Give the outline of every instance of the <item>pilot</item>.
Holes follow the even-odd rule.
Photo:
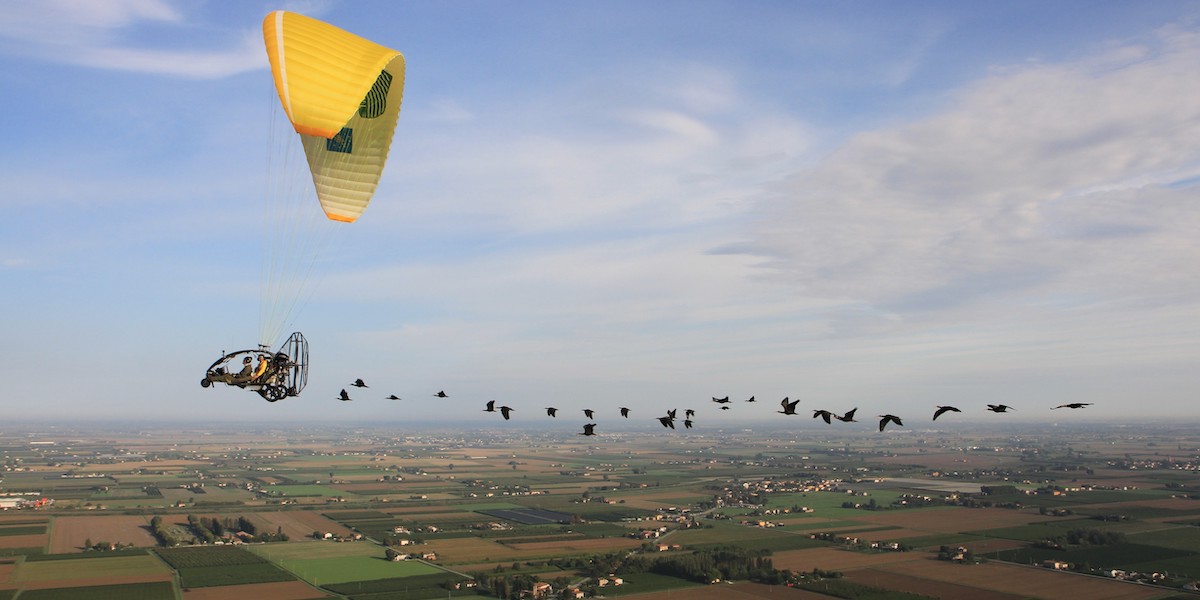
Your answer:
[[[248,380],[253,381],[261,377],[266,371],[269,364],[265,356],[260,354],[258,357],[258,364],[248,377]],[[249,356],[246,359],[246,369],[250,369],[249,362]]]
[[[227,383],[239,383],[247,381],[250,379],[254,371],[252,364],[252,360],[250,356],[246,356],[243,360],[243,369],[236,374],[222,374],[215,379]]]

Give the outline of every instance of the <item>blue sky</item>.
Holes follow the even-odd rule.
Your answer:
[[[0,90],[8,142],[0,146],[0,282],[0,402],[5,418],[331,420],[483,419],[482,404],[491,398],[518,409],[509,429],[541,425],[540,407],[595,408],[613,424],[618,405],[650,419],[668,408],[696,407],[699,425],[772,419],[781,397],[803,398],[799,410],[893,412],[923,427],[936,404],[959,405],[963,421],[985,419],[984,403],[1013,404],[1017,419],[1192,418],[1200,416],[1200,142],[1200,5],[1195,2],[313,2],[0,1]],[[256,345],[268,191],[305,178],[277,166],[293,138],[282,128],[261,37],[261,19],[279,7],[319,18],[405,53],[408,67],[404,103],[387,172],[361,221],[336,233],[292,325],[312,342],[311,380],[303,396],[272,405],[237,389],[200,389],[202,372],[222,352]],[[721,414],[708,399],[727,395],[761,401]],[[348,404],[333,398],[357,376],[372,385]],[[1064,402],[1095,402],[1086,412],[1045,411]]]

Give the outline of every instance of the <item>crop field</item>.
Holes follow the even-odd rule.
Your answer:
[[[445,584],[464,580],[462,576],[447,572],[440,572],[435,574],[417,575],[396,578],[356,581],[327,585],[322,587],[336,593],[346,595],[358,599],[386,598],[388,600],[427,600],[432,598],[453,597],[479,597],[474,589],[449,590]]]
[[[641,545],[641,541],[630,538],[615,537],[613,538],[581,538],[523,543],[506,543],[511,547],[523,555],[550,556],[584,553],[599,553],[637,548]]]
[[[783,586],[769,586],[760,584],[739,582],[734,584],[700,585],[689,587],[684,591],[662,591],[643,593],[632,596],[630,600],[676,600],[685,593],[688,600],[757,600],[761,599],[776,600],[830,600],[831,596]]]
[[[184,588],[192,588],[292,581],[296,578],[272,563],[259,563],[177,568],[181,583]]]
[[[146,577],[153,580],[165,574],[169,576],[170,570],[154,557],[147,555],[140,556],[123,556],[108,558],[102,557],[72,560],[22,562],[15,573],[14,581],[21,584],[79,579],[93,579],[109,577]]]
[[[135,583],[62,588],[32,589],[27,589],[21,592],[20,599],[25,600],[175,600],[176,596],[173,583],[168,582],[149,582],[145,583]]]
[[[337,535],[346,535],[352,533],[348,528],[313,511],[299,510],[291,511],[265,512],[253,512],[253,520],[267,523],[267,530],[273,530],[280,527],[292,540],[298,540],[310,537],[313,532],[330,533]]]
[[[327,559],[350,557],[383,557],[384,549],[377,545],[366,542],[356,542],[340,543],[329,541],[303,541],[280,544],[256,544],[247,547],[248,551],[265,560],[279,564],[292,560]]]
[[[269,562],[257,555],[241,548],[229,546],[195,546],[197,547],[161,548],[154,551],[163,561],[175,569],[249,564],[259,564]]]
[[[352,581],[393,578],[442,572],[441,570],[418,561],[389,561],[384,557],[385,550],[379,546],[365,542],[340,543],[328,542],[303,542],[297,543],[254,545],[251,549],[254,553],[279,565],[303,579],[315,585],[323,585]],[[429,546],[421,546],[422,551]]]
[[[934,598],[954,599],[959,598],[968,598],[972,600],[1024,600],[1025,596],[967,586],[961,584],[920,578],[899,573],[870,569],[847,572],[844,579],[860,584],[887,589],[902,590]]]
[[[924,559],[891,565],[879,565],[878,569],[924,579],[946,582],[1016,595],[1026,598],[1057,600],[1064,598],[1087,598],[1091,600],[1141,600],[1164,596],[1164,590],[1101,578],[1058,572],[1040,567],[1033,567],[994,562],[972,565],[950,565],[925,557]]]
[[[810,571],[816,568],[824,570],[847,571],[887,564],[906,564],[916,561],[929,559],[928,554],[915,552],[886,552],[868,553],[825,546],[812,548],[777,552],[772,555],[772,562],[775,568],[797,571]]]
[[[516,508],[512,509],[494,509],[477,511],[485,515],[529,525],[540,524],[569,523],[571,519],[571,514],[532,508]]]
[[[332,597],[317,590],[308,584],[300,581],[291,581],[287,582],[263,583],[189,589],[183,592],[183,600],[226,600],[240,598],[252,598],[256,600],[318,600]]]
[[[86,541],[90,539],[94,542],[107,541],[113,543],[130,543],[140,547],[152,547],[158,544],[149,527],[149,517],[118,515],[95,516],[64,516],[55,518],[49,542],[50,553],[66,553],[82,551]]]

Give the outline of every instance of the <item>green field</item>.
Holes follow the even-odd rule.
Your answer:
[[[276,485],[263,487],[263,492],[274,497],[328,497],[347,496],[346,492],[324,485],[307,485],[300,484],[296,485]]]
[[[447,597],[479,597],[475,590],[466,588],[458,590],[449,589],[447,585],[464,579],[463,577],[446,572],[435,574],[419,575],[407,577],[333,584],[322,586],[327,590],[349,596],[355,600],[423,600]]]
[[[289,571],[299,577],[316,585],[322,585],[443,573],[442,570],[418,561],[390,561],[385,558],[385,550],[377,545],[363,542],[343,543],[313,542],[257,545],[252,547],[252,551]]]
[[[33,535],[37,535],[46,533],[47,528],[45,524],[40,525],[27,525],[5,526],[0,526],[0,536]]]
[[[143,555],[141,556],[121,556],[110,558],[97,557],[74,560],[28,561],[20,565],[17,571],[17,580],[25,582],[40,581],[64,581],[74,579],[113,577],[130,575],[134,576],[169,573],[169,568],[153,556]]]
[[[187,567],[177,569],[181,580],[181,585],[185,588],[192,588],[288,581],[293,581],[295,577],[271,563],[263,563],[239,564],[199,567]]]
[[[381,549],[378,556],[366,557],[350,557],[315,559],[307,559],[279,561],[282,566],[303,579],[315,585],[325,585],[368,580],[397,578],[444,573],[441,569],[418,561],[390,561],[385,558]]]
[[[231,565],[257,564],[266,563],[265,559],[260,556],[238,547],[228,546],[198,546],[182,548],[161,548],[154,550],[162,559],[172,567],[176,569],[204,567],[215,567]]]
[[[70,588],[59,588],[22,591],[20,595],[20,600],[176,600],[176,594],[173,584],[168,582],[128,584]],[[0,592],[0,598],[4,598],[3,592]]]

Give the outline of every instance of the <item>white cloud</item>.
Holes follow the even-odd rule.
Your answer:
[[[1195,190],[1169,190],[1157,186],[1195,173],[1200,161],[1195,142],[1200,133],[1200,81],[1192,75],[1200,50],[1194,35],[1166,31],[1156,48],[1116,49],[1110,55],[1086,62],[1005,69],[965,90],[949,110],[922,120],[853,137],[821,164],[796,175],[762,206],[761,252],[786,279],[799,284],[807,295],[859,297],[875,305],[912,309],[976,301],[1006,293],[1053,294],[1076,285],[1081,293],[1167,295],[1185,290],[1194,302],[1195,287],[1178,280],[1180,269],[1200,256],[1200,246],[1192,232],[1200,219]]]
[[[148,27],[165,26],[176,32],[186,32],[189,26],[185,14],[171,3],[158,0],[119,0],[100,2],[80,0],[50,0],[46,2],[6,2],[0,9],[5,16],[0,21],[0,48],[52,62],[97,68],[197,78],[217,78],[266,67],[260,40],[254,32],[245,33],[240,44],[233,48],[199,48],[187,51],[135,46],[128,41]]]

